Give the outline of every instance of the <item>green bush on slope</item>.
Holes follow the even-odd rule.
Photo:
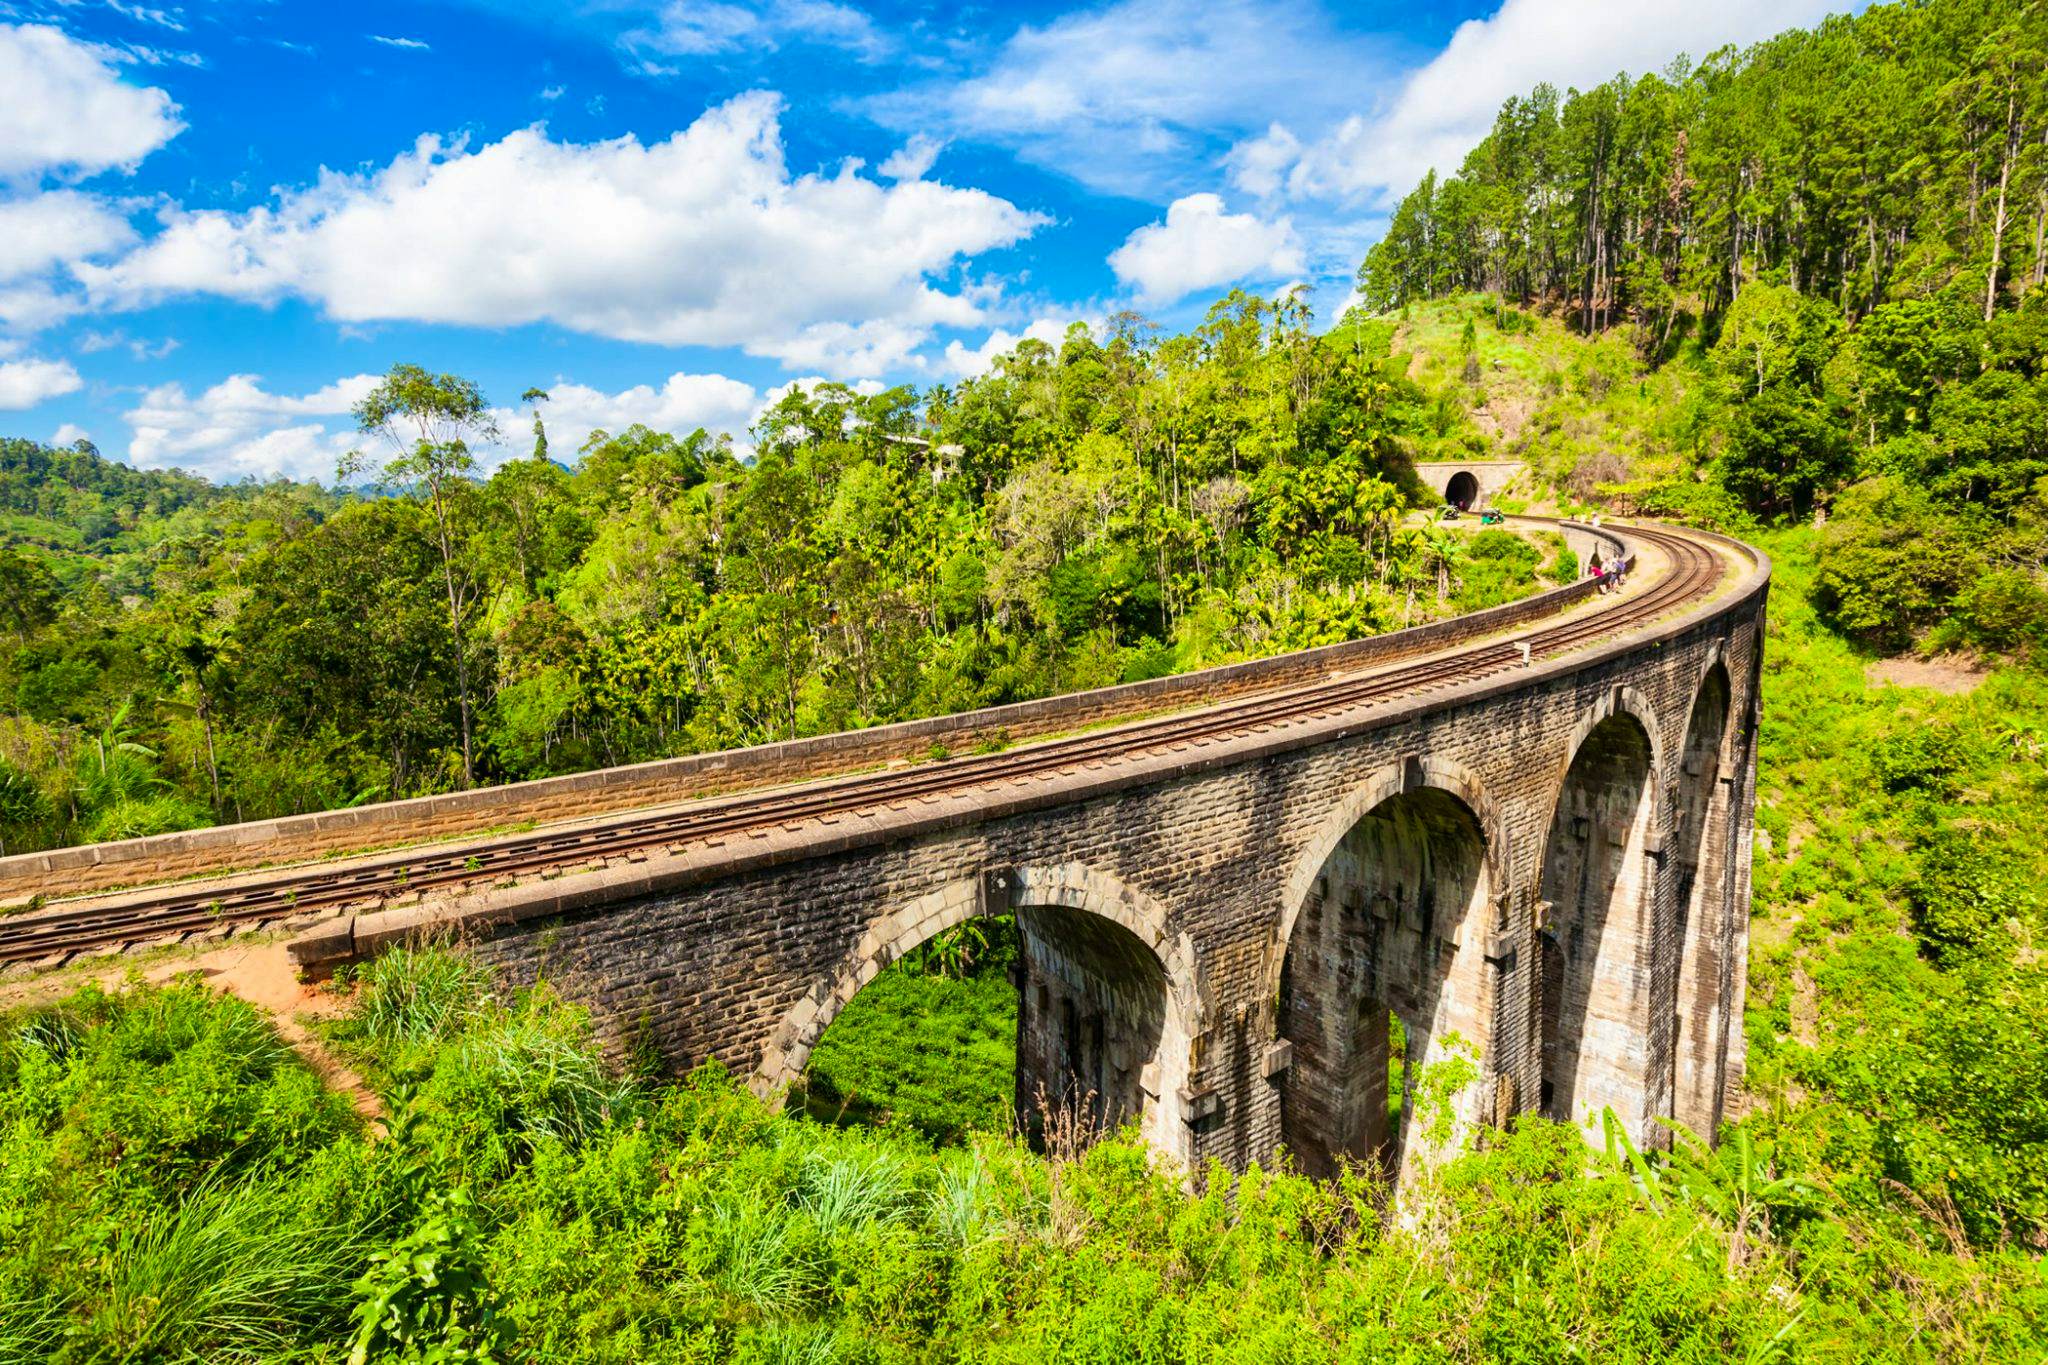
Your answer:
[[[336,1032],[384,1077],[403,1053],[388,1136],[371,1144],[337,1102],[238,1151],[155,1143],[135,1155],[78,1140],[120,1121],[65,1101],[89,1084],[102,1101],[144,1095],[245,1103],[274,1092],[290,1059],[252,1045],[203,1047],[173,1075],[171,1039],[243,1035],[245,1008],[194,986],[135,987],[117,997],[91,995],[6,1023],[0,1168],[9,1175],[0,1280],[0,1350],[15,1358],[343,1359],[358,1340],[373,1359],[466,1350],[530,1360],[1187,1361],[1866,1359],[2013,1357],[2048,1324],[2048,1290],[2030,1256],[1992,1246],[1966,1261],[1908,1217],[1862,1209],[1817,1171],[1815,1208],[1796,1217],[1756,1192],[1784,1172],[1792,1145],[1762,1138],[1735,1170],[1731,1146],[1645,1186],[1566,1127],[1530,1121],[1449,1163],[1397,1221],[1380,1216],[1378,1190],[1356,1178],[1328,1186],[1283,1173],[1210,1171],[1190,1190],[1124,1135],[1072,1161],[1046,1161],[994,1136],[936,1150],[906,1130],[825,1127],[778,1114],[715,1070],[672,1084],[631,1083],[588,1125],[534,1123],[530,1082],[468,1076],[498,1033],[581,1037],[578,1015],[543,992],[481,1003],[413,1043],[379,1042],[359,1017]],[[408,1269],[438,1247],[464,1268],[434,1289]],[[132,1191],[151,1190],[148,1224],[112,1216]],[[428,976],[450,970],[431,955],[393,959]]]

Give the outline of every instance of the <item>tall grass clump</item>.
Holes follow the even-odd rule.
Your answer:
[[[468,1017],[490,994],[491,978],[486,970],[465,955],[443,946],[397,947],[373,959],[362,972],[357,1016],[370,1037],[382,1044],[419,1043],[459,1031]]]
[[[705,1208],[701,1220],[696,1220],[698,1263],[726,1298],[763,1317],[776,1318],[795,1312],[813,1279],[802,1251],[802,1226],[786,1205],[749,1190],[714,1198]]]
[[[336,1291],[358,1274],[373,1245],[362,1228],[302,1218],[288,1187],[266,1182],[208,1185],[190,1192],[175,1208],[115,1237],[105,1289],[94,1302],[85,1330],[114,1359],[206,1360],[256,1356],[282,1351],[302,1335],[340,1331],[347,1318],[347,1298]]]
[[[894,1220],[908,1211],[907,1194],[899,1160],[886,1150],[841,1156],[818,1153],[808,1157],[799,1183],[798,1202],[827,1236]]]
[[[582,1016],[542,994],[513,1010],[476,1017],[436,1074],[434,1096],[447,1107],[487,1115],[499,1132],[517,1135],[529,1145],[544,1137],[577,1146],[597,1135],[609,1122],[638,1113],[638,1092],[633,1082],[615,1076],[587,1039]]]
[[[133,981],[115,992],[91,984],[56,1005],[0,1021],[0,1360],[251,1360],[286,1353],[343,1325],[348,1301],[334,1289],[356,1275],[376,1236],[376,1194],[361,1175],[359,1126],[348,1103],[326,1090],[251,1007],[188,979],[157,988]]]

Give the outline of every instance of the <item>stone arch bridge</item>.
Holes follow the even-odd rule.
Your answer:
[[[1611,1107],[1642,1143],[1657,1144],[1663,1115],[1711,1133],[1739,1083],[1758,672],[1769,564],[1757,551],[1703,533],[1566,526],[1569,537],[1634,565],[1624,590],[1599,597],[1586,580],[1504,608],[1352,645],[996,711],[517,788],[0,862],[0,894],[249,862],[412,830],[483,826],[596,792],[617,810],[443,845],[69,903],[0,922],[0,948],[80,923],[89,908],[163,917],[205,895],[215,917],[277,895],[338,908],[292,945],[314,971],[418,933],[455,931],[517,979],[544,976],[591,1007],[603,1033],[621,1047],[655,1047],[678,1068],[715,1057],[767,1090],[795,1078],[837,1011],[887,963],[974,916],[1014,914],[1021,931],[1018,1091],[1138,1125],[1159,1151],[1185,1163],[1270,1161],[1283,1145],[1312,1174],[1372,1155],[1401,1170],[1417,1159],[1388,1117],[1391,1025],[1406,1039],[1403,1073],[1462,1052],[1479,1072],[1454,1101],[1461,1122],[1497,1122],[1531,1110],[1580,1120]],[[885,757],[1038,733],[1059,739],[851,772]],[[685,783],[761,790],[661,805]]]

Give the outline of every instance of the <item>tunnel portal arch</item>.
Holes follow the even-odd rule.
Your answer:
[[[1445,497],[1446,502],[1462,510],[1471,510],[1477,507],[1480,496],[1480,482],[1471,471],[1459,470],[1447,481]]]

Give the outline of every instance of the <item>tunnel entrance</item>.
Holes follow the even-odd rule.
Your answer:
[[[1720,1078],[1716,1061],[1723,1026],[1721,980],[1727,968],[1719,948],[1727,871],[1726,832],[1730,784],[1722,780],[1731,696],[1728,674],[1717,662],[1704,678],[1694,701],[1681,760],[1673,853],[1673,901],[1681,955],[1675,1017],[1672,1089],[1673,1117],[1709,1137],[1717,1115]]]
[[[1453,1033],[1475,1049],[1485,1045],[1490,1013],[1479,945],[1491,892],[1484,833],[1473,811],[1450,792],[1421,786],[1378,803],[1346,833],[1325,861],[1289,934],[1279,989],[1280,1032],[1293,1051],[1282,1094],[1282,1139],[1304,1173],[1328,1179],[1347,1162],[1376,1162],[1388,1177],[1403,1179],[1421,1155],[1415,1132],[1415,1083],[1425,1068],[1449,1055]],[[1452,1102],[1459,1125],[1473,1121],[1478,1087],[1469,1086]]]
[[[1601,721],[1586,737],[1570,765],[1548,834],[1542,884],[1540,1027],[1543,1076],[1540,1107],[1549,1116],[1568,1123],[1610,1107],[1638,1139],[1652,1100],[1643,1040],[1648,1036],[1649,993],[1646,849],[1652,811],[1651,748],[1647,732],[1633,716],[1618,713]]]
[[[1459,471],[1450,478],[1446,488],[1446,502],[1462,510],[1472,510],[1479,501],[1479,485],[1476,476],[1468,471]]]
[[[940,1142],[958,1140],[970,1132],[1016,1129],[1036,1145],[1081,1146],[1134,1120],[1146,1142],[1170,1157],[1184,1155],[1177,1096],[1185,1077],[1190,989],[1133,928],[1087,906],[1101,897],[1074,883],[1090,874],[1065,873],[1053,884],[1026,868],[990,875],[988,895],[952,895],[958,913],[909,907],[874,924],[819,1010],[800,1009],[763,1064],[768,1080],[791,1082],[790,1104],[818,1118],[844,1122],[890,1118],[910,1123]]]

